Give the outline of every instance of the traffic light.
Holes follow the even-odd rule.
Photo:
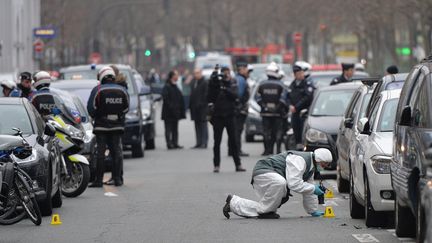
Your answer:
[[[190,59],[194,59],[196,56],[195,52],[193,51],[191,51],[191,53],[190,51],[188,55]]]
[[[146,57],[150,57],[152,53],[151,50],[147,49],[146,49],[144,54],[145,54]]]

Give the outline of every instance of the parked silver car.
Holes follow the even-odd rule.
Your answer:
[[[366,226],[371,227],[387,226],[393,222],[394,198],[394,193],[391,185],[390,170],[390,165],[392,158],[393,135],[395,116],[398,102],[400,94],[400,90],[382,91],[378,98],[379,100],[372,108],[369,118],[362,118],[359,120],[358,127],[361,132],[353,142],[350,151],[351,170],[350,177],[350,213],[352,218],[365,218]]]

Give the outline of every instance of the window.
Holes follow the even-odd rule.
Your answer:
[[[319,93],[319,94],[314,104],[311,115],[314,116],[343,116],[344,113],[349,102],[352,97],[355,90],[327,90]]]
[[[380,119],[377,129],[378,132],[390,132],[394,130],[394,125],[395,117],[398,101],[398,99],[392,99],[385,101],[381,112]]]
[[[424,79],[421,86],[419,86],[420,88],[419,93],[416,100],[415,105],[413,108],[413,121],[414,125],[419,127],[422,128],[431,128],[429,101],[428,93],[429,87],[430,89],[429,84],[426,80],[430,79],[430,76]]]
[[[353,118],[353,117],[352,113],[355,108],[357,105],[360,94],[360,91],[356,91],[351,100],[349,104],[347,109],[346,110],[344,117],[347,118]]]
[[[370,113],[369,120],[368,118],[369,122],[369,127],[372,129],[374,126],[376,118],[377,118],[379,105],[381,102],[382,97],[380,95],[377,100],[377,101],[373,107],[371,107],[372,109]]]
[[[22,105],[0,105],[0,114],[7,114],[7,119],[0,119],[0,134],[11,135],[17,133],[11,128],[18,128],[26,135],[34,134],[30,118],[24,106]]]
[[[365,117],[366,115],[366,109],[369,103],[371,97],[371,93],[369,93],[365,95],[362,101],[362,104],[360,110],[360,114],[358,118],[358,120]]]

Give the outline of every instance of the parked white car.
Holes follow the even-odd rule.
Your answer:
[[[365,218],[366,227],[372,227],[387,226],[393,222],[392,216],[394,209],[394,193],[391,185],[390,166],[392,155],[393,134],[395,117],[398,101],[400,94],[400,90],[390,90],[386,91],[382,91],[377,101],[371,109],[370,118],[360,118],[358,126],[361,132],[351,145],[350,154],[351,165],[350,180],[350,213],[352,218]]]

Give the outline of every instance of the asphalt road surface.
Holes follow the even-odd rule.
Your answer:
[[[219,174],[212,173],[212,139],[207,150],[196,150],[190,149],[194,144],[195,140],[192,121],[184,119],[180,124],[180,144],[186,147],[182,150],[167,150],[164,142],[162,121],[157,122],[157,148],[153,151],[147,151],[143,159],[131,159],[127,154],[124,163],[125,185],[121,188],[106,186],[102,189],[88,188],[84,194],[77,198],[65,198],[62,208],[53,210],[60,215],[61,225],[52,226],[50,217],[43,218],[42,226],[36,227],[28,219],[11,226],[0,226],[0,242],[168,242],[333,242],[414,242],[416,239],[398,239],[392,229],[380,229],[366,228],[363,220],[352,220],[349,215],[348,194],[338,194],[335,188],[335,199],[327,199],[326,203],[333,207],[336,218],[314,218],[306,214],[303,209],[300,195],[295,194],[278,212],[282,218],[275,220],[244,219],[234,215],[228,220],[223,216],[222,211],[226,196],[231,193],[251,199],[256,199],[250,183],[252,169],[256,161],[261,158],[263,147],[261,143],[244,143],[243,150],[252,155],[241,161],[248,171],[241,173],[234,172],[234,164],[231,158],[227,157],[226,132],[223,140],[221,170]],[[326,180],[327,187],[334,188],[336,184],[335,180]],[[108,172],[104,177],[109,178]]]

